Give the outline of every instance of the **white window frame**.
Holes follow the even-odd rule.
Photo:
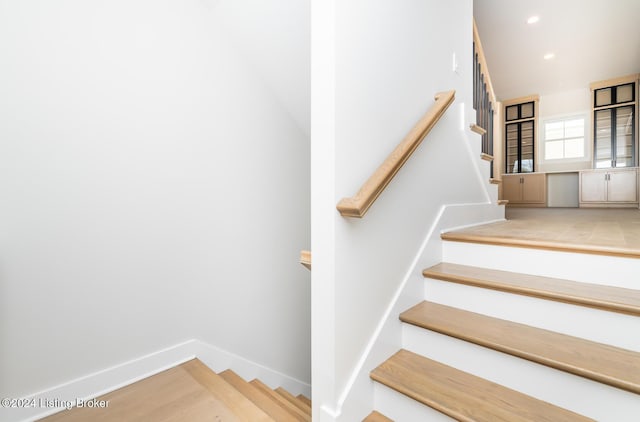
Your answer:
[[[556,116],[552,116],[540,119],[539,132],[539,139],[541,139],[540,158],[540,162],[555,163],[580,162],[590,161],[590,147],[591,123],[588,113],[580,113],[578,114],[572,114]],[[562,121],[574,120],[577,119],[583,119],[584,123],[583,150],[583,157],[559,158],[547,159],[546,156],[547,141],[546,136],[546,124]],[[571,138],[562,138],[563,142],[566,139],[573,139]],[[555,139],[551,141],[557,141],[560,139]]]

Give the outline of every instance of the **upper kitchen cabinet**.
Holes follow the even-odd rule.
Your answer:
[[[595,83],[591,85],[593,101],[594,143],[594,168],[600,168],[633,167],[637,165],[637,111],[638,103],[637,99],[638,75],[633,75],[628,77]]]
[[[535,149],[537,109],[538,96],[530,96],[502,102],[504,106],[505,126],[504,134],[505,140],[505,173],[530,173],[535,171],[536,167],[536,153]]]

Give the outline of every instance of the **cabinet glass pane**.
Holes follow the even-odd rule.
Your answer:
[[[521,105],[521,113],[520,118],[524,119],[525,118],[530,118],[534,117],[534,103],[526,103]]]
[[[595,162],[596,168],[607,168],[612,166],[612,139],[611,120],[612,110],[601,110],[595,112]]]
[[[506,126],[507,163],[507,167],[506,169],[507,173],[511,173],[518,172],[517,164],[518,156],[518,124],[510,124]]]
[[[521,122],[521,157],[522,161],[521,166],[521,172],[533,172],[534,142],[534,132],[533,134],[534,127],[533,122]]]
[[[510,106],[506,107],[506,120],[516,120],[519,118],[518,115],[518,105],[512,105],[514,106]]]
[[[610,105],[612,102],[612,88],[606,88],[604,89],[599,89],[595,91],[595,106],[597,107],[601,106]]]
[[[616,103],[623,103],[633,101],[633,84],[627,84],[625,85],[621,85],[616,88]]]
[[[616,114],[616,167],[629,167],[633,166],[633,113],[633,107],[620,107],[615,110]]]

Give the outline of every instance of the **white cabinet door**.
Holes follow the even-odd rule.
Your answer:
[[[581,202],[605,202],[607,199],[607,171],[585,171],[580,173],[580,186],[581,184],[580,199]]]
[[[636,169],[631,170],[611,170],[608,172],[609,176],[608,185],[608,201],[613,202],[637,202],[637,180]]]

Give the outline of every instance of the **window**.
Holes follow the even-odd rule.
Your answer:
[[[545,160],[571,159],[582,158],[585,156],[585,118],[582,116],[574,116],[562,119],[545,121],[543,129],[544,141],[544,154]]]

